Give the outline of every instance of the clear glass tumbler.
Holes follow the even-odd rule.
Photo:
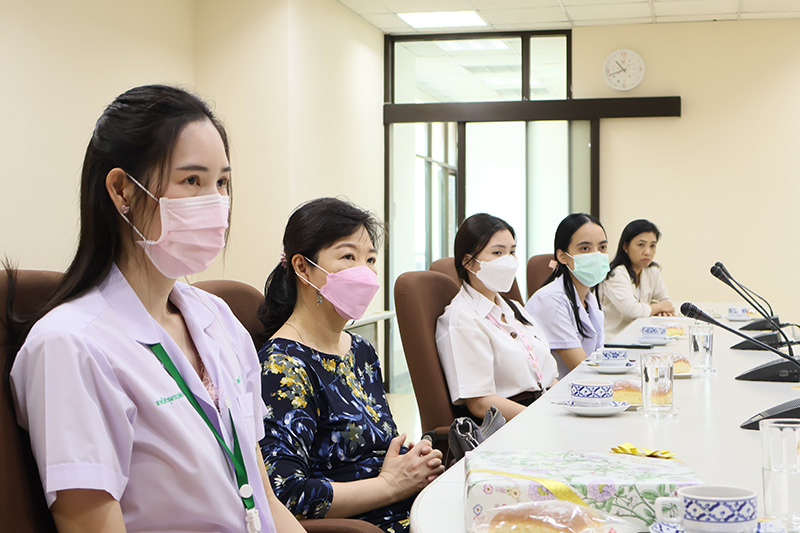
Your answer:
[[[800,419],[768,419],[760,421],[760,430],[762,442],[762,464],[764,495],[764,505],[767,518],[781,520],[787,532],[800,532]]]
[[[675,414],[673,403],[673,387],[674,383],[673,372],[674,359],[672,354],[664,353],[644,353],[641,357],[642,408],[640,412],[649,417],[669,417]]]
[[[713,325],[695,321],[690,327],[689,335],[690,345],[689,359],[693,371],[706,372],[713,371],[712,355],[713,353]]]

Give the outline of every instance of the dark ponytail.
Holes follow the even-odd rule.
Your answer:
[[[258,310],[258,316],[264,327],[267,338],[271,338],[289,318],[293,312],[297,299],[297,277],[292,265],[292,257],[299,254],[317,263],[320,251],[338,241],[355,233],[360,228],[365,228],[373,245],[378,249],[383,232],[383,227],[380,221],[370,213],[348,202],[335,198],[320,198],[302,205],[293,212],[287,223],[283,238],[283,251],[281,261],[272,271],[265,284],[265,298]]]
[[[573,236],[578,229],[587,223],[592,223],[604,228],[597,218],[589,214],[583,213],[576,213],[569,215],[563,219],[557,228],[554,241],[554,254],[557,258],[557,252],[560,250],[567,252]],[[557,267],[544,283],[546,285],[561,277],[566,295],[569,301],[576,321],[578,332],[583,338],[587,338],[588,334],[582,324],[579,313],[578,303],[575,296],[575,287],[572,278],[569,274],[569,268],[564,264],[556,260]]]

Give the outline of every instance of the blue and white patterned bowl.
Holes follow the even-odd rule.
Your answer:
[[[606,406],[610,405],[613,398],[613,386],[610,382],[588,381],[575,381],[570,383],[570,390],[571,398],[574,404],[580,406]]]
[[[666,337],[667,327],[662,325],[642,325],[641,328],[641,336],[645,338],[649,337],[656,338],[661,338]]]

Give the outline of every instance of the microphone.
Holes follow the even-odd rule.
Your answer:
[[[765,318],[757,324],[756,323],[740,329],[760,329],[767,325],[767,329],[775,330],[785,341],[791,356],[794,357],[792,344],[785,332],[781,329],[781,325],[776,321],[777,317],[772,317],[770,308],[770,314],[754,299],[740,290],[736,285],[746,289],[733,278],[721,262],[717,262],[710,269],[712,275],[719,279],[734,290],[737,294],[758,311]],[[780,346],[781,342],[777,335],[769,334],[757,339],[763,341],[771,345],[775,344]],[[731,346],[735,349],[758,349],[758,345],[748,341]]]
[[[752,296],[758,298],[765,303],[769,310],[769,314],[770,316],[774,315],[773,309],[768,301],[764,298],[734,279],[727,269],[720,261],[714,264],[719,266],[729,278],[735,282],[741,289],[745,291]]]
[[[779,319],[775,314],[769,302],[764,298],[748,288],[735,279],[721,262],[716,262],[714,266],[719,268],[718,269],[726,279],[721,278],[712,268],[712,274],[720,279],[735,290],[737,289],[731,283],[735,283],[741,289],[750,295],[751,299],[744,298],[748,303],[755,304],[754,307],[763,311],[759,314],[765,315],[765,320],[759,320],[743,326],[738,329],[747,330],[760,330],[769,329],[774,330],[786,325],[779,323]],[[768,309],[768,313],[764,308],[755,302],[754,297],[757,297],[765,303]],[[767,313],[770,317],[766,317]]]
[[[690,302],[685,302],[680,306],[681,313],[686,317],[702,321],[719,327],[736,335],[749,340],[778,355],[787,361],[774,361],[753,369],[747,373],[751,374],[765,367],[773,367],[766,370],[773,372],[779,367],[783,367],[778,372],[783,374],[783,379],[778,379],[777,381],[800,381],[800,361],[737,330],[729,327],[717,321]],[[800,399],[794,399],[763,411],[755,415],[741,424],[740,428],[758,430],[760,420],[769,418],[800,417]],[[770,381],[776,381],[775,379],[760,379],[750,378],[751,380]],[[745,379],[745,374],[736,377],[736,380]]]
[[[789,361],[799,369],[800,369],[800,362],[794,357],[784,353],[765,343],[755,338],[749,336],[735,329],[723,324],[716,320],[693,304],[689,302],[685,302],[680,306],[681,313],[686,317],[698,320],[717,326],[757,345],[764,349],[772,352]],[[798,377],[796,381],[800,381],[800,370],[796,370]]]

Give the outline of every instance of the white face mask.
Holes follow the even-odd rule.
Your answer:
[[[481,269],[477,272],[473,272],[480,281],[490,290],[494,292],[506,292],[510,290],[513,284],[518,268],[518,261],[516,257],[512,255],[506,255],[491,261],[474,260],[481,264]]]

